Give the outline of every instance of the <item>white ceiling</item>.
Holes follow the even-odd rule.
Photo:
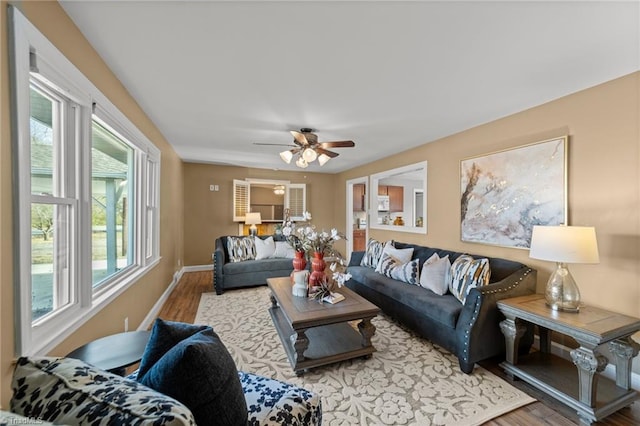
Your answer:
[[[289,144],[293,140],[288,131],[308,127],[316,129],[320,141],[352,139],[357,147],[336,149],[341,154],[321,168],[315,161],[306,171],[336,173],[467,129],[630,73],[640,69],[640,10],[638,1],[616,2],[473,2],[264,1],[61,1],[62,6],[109,66],[185,161],[297,170],[296,166],[283,164],[278,155],[286,146],[256,146],[253,142]]]

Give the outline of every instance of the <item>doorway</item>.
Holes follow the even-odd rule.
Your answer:
[[[353,179],[347,181],[346,196],[346,219],[347,229],[345,233],[347,236],[347,258],[349,259],[353,251],[365,251],[368,234],[368,180],[367,176]]]

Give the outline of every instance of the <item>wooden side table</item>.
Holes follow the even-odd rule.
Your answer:
[[[126,368],[140,361],[150,336],[150,331],[143,330],[139,331],[125,332],[107,336],[90,342],[76,349],[67,355],[67,357],[79,359],[98,368],[123,376],[126,372]]]
[[[640,319],[584,305],[578,313],[555,311],[547,306],[543,295],[536,294],[497,301],[497,305],[506,318],[500,325],[506,344],[506,361],[501,364],[510,377],[516,376],[576,410],[582,425],[589,425],[630,404],[638,398],[638,393],[631,388],[631,370],[632,358],[639,354],[640,345],[629,337],[640,329]],[[518,341],[527,328],[522,321],[538,325],[540,335],[540,350],[518,358]],[[580,347],[571,351],[572,362],[551,354],[551,335],[553,331],[572,337]],[[610,361],[601,351],[607,345],[616,369],[616,381],[611,380],[599,374]]]

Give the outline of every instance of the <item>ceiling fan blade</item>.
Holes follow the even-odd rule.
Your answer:
[[[315,151],[319,154],[324,154],[332,158],[334,158],[338,156],[339,154],[335,152],[326,150],[320,147],[314,147]]]
[[[297,145],[290,144],[286,144],[268,143],[257,143],[255,142],[252,144],[256,145],[273,146],[285,146],[294,147]]]
[[[321,148],[326,148],[347,147],[354,147],[355,145],[354,141],[349,140],[347,141],[336,141],[326,142],[320,143]]]
[[[294,138],[295,142],[299,145],[304,147],[309,145],[309,143],[306,138],[304,134],[296,131],[290,131],[290,132]]]

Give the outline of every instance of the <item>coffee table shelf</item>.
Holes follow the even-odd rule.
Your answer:
[[[376,329],[370,321],[380,312],[379,308],[345,287],[338,291],[345,296],[345,300],[334,305],[321,304],[316,301],[292,296],[290,277],[271,278],[267,280],[270,289],[272,305],[269,310],[272,319],[293,370],[299,375],[305,370],[316,367],[354,358],[371,356],[375,349],[370,341]],[[348,321],[359,320],[356,330]]]

